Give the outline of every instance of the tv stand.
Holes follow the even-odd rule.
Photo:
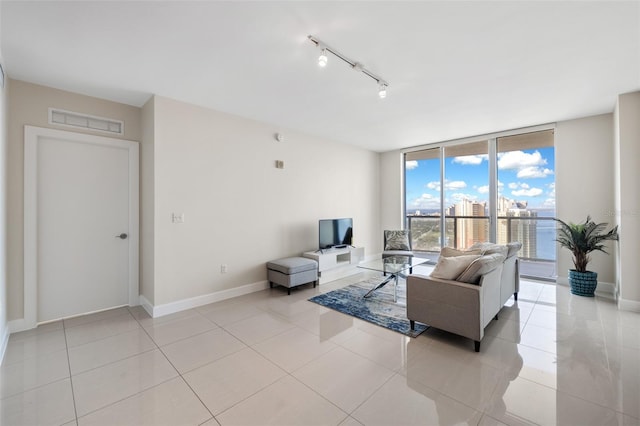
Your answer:
[[[343,245],[338,245],[330,247],[318,249],[313,253],[319,253],[323,254],[331,251],[337,249],[343,249],[348,247],[355,248],[355,246],[345,245],[347,244]]]
[[[354,247],[345,245],[344,247],[335,247],[328,249],[322,249],[319,251],[303,253],[303,256],[318,261],[319,281],[321,284],[330,281],[358,273],[357,264],[364,260],[364,247]]]

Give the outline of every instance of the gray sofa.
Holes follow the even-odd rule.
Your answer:
[[[475,349],[478,353],[485,328],[493,318],[497,319],[498,313],[506,301],[513,295],[516,300],[519,287],[519,269],[517,253],[521,247],[521,243],[512,243],[507,246],[483,243],[464,251],[443,248],[438,263],[430,276],[412,275],[407,276],[407,316],[413,328],[416,321],[472,339],[475,344]]]

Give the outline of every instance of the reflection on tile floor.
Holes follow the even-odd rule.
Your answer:
[[[282,288],[274,288],[152,320],[141,307],[122,308],[54,323],[11,336],[0,372],[0,424],[15,425],[141,425],[247,425],[251,424],[408,425],[521,425],[640,425],[640,314],[619,311],[611,300],[573,296],[566,287],[523,279],[518,303],[511,299],[487,329],[480,353],[474,353],[472,341],[431,328],[415,340],[308,302],[307,298],[360,280],[358,275],[313,289],[309,285],[295,289],[289,297]]]

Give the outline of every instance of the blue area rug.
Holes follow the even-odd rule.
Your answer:
[[[404,280],[400,280],[398,287],[398,303],[393,302],[393,284],[389,283],[382,288],[375,291],[367,298],[362,298],[376,283],[380,283],[383,278],[374,277],[337,290],[315,296],[308,300],[345,314],[353,316],[411,337],[416,337],[430,327],[419,323],[415,323],[415,330],[411,330],[409,321],[406,316],[406,293]]]

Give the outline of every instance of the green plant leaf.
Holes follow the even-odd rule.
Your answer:
[[[568,249],[573,255],[573,260],[576,270],[580,272],[585,272],[590,259],[589,252],[598,251],[608,254],[604,242],[611,240],[619,241],[618,227],[616,226],[606,233],[605,231],[608,224],[604,223],[596,223],[592,221],[590,216],[588,215],[584,223],[575,224],[570,222],[566,222],[556,218],[553,219],[559,223],[557,242],[563,247]]]

